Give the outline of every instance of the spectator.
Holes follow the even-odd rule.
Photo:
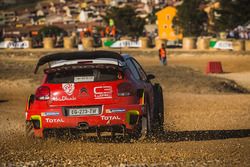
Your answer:
[[[234,33],[235,32],[231,30],[230,32],[229,30],[228,38],[234,38],[235,37]]]
[[[244,39],[244,32],[242,31],[240,31],[239,34],[240,39]]]
[[[234,30],[234,35],[235,39],[239,39],[239,32],[236,30]]]
[[[106,38],[107,37],[109,37],[110,33],[110,27],[107,25],[105,29]]]
[[[100,32],[100,34],[102,38],[105,37],[105,33],[103,29],[101,29]]]
[[[165,44],[162,44],[161,48],[159,50],[159,59],[161,64],[165,66],[167,63],[167,55],[166,51]]]
[[[244,39],[247,39],[245,40],[249,39],[248,36],[248,32],[246,31],[244,31]]]
[[[116,27],[114,26],[112,26],[110,34],[111,37],[115,37],[116,35]]]

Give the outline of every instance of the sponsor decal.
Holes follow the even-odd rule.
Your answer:
[[[110,113],[121,112],[125,112],[127,110],[123,109],[106,109],[106,113]]]
[[[63,83],[62,86],[62,88],[67,95],[71,96],[73,94],[75,87],[74,83]]]
[[[118,116],[101,116],[101,119],[106,121],[115,120],[120,120],[122,119]]]
[[[97,99],[101,99],[112,98],[112,91],[113,93],[112,88],[111,86],[100,86],[98,87],[94,87],[94,98]]]
[[[53,96],[52,101],[72,101],[76,100],[76,97],[71,97],[64,96],[60,97],[54,97]]]
[[[59,112],[43,112],[42,111],[41,116],[58,116],[59,114]]]
[[[210,47],[212,48],[226,50],[232,50],[233,49],[233,45],[232,41],[210,41]]]
[[[89,96],[87,89],[83,87],[83,88],[80,89],[80,96],[85,97]]]
[[[74,82],[90,82],[94,81],[94,76],[82,76],[78,77],[74,77]]]
[[[118,41],[106,41],[105,40],[104,45],[112,48],[121,48],[125,47],[138,48],[142,47],[142,43],[141,40],[136,41],[126,40],[120,40]]]
[[[58,119],[45,118],[45,121],[48,123],[63,123],[64,121],[62,118]]]
[[[22,49],[29,48],[29,42],[27,41],[18,42],[10,41],[2,41],[4,42],[0,42],[0,48],[15,48]]]

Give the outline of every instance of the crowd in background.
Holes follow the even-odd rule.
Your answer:
[[[250,39],[250,30],[246,29],[242,28],[244,27],[239,26],[233,30],[229,31],[227,34],[227,38],[239,39],[243,39],[248,40]]]

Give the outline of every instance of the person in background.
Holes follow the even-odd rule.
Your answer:
[[[162,44],[161,48],[159,50],[159,59],[162,65],[165,65],[163,66],[167,65],[167,55],[166,51],[165,44]]]
[[[109,37],[110,33],[110,27],[107,25],[105,29],[106,38],[107,37]]]
[[[105,37],[105,33],[103,29],[101,29],[100,32],[101,37],[104,38]]]
[[[246,40],[250,39],[248,37],[248,32],[246,31],[244,31],[244,39]]]
[[[240,31],[239,34],[240,39],[244,39],[245,35],[244,37],[244,31]]]
[[[116,35],[116,28],[117,27],[113,26],[112,25],[110,35],[111,37],[115,37]]]
[[[234,31],[232,29],[230,32],[229,30],[228,38],[235,38]]]

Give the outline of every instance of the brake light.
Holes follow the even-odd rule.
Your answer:
[[[134,89],[130,83],[125,83],[127,82],[123,83],[122,83],[118,85],[118,96],[132,96],[134,93]]]
[[[42,86],[38,88],[35,95],[37,101],[38,100],[49,100],[50,96],[50,91],[49,87],[45,86]]]

